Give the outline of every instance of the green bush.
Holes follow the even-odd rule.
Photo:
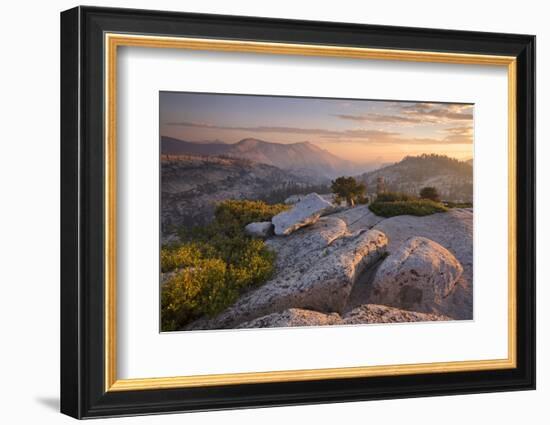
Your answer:
[[[473,203],[471,202],[460,202],[444,201],[444,205],[449,208],[471,208],[473,207]]]
[[[284,204],[275,204],[271,205],[261,201],[239,200],[226,200],[217,205],[214,215],[214,220],[209,224],[205,226],[197,226],[191,229],[182,228],[177,232],[181,240],[207,241],[213,238],[217,239],[236,236],[244,234],[243,229],[245,225],[252,222],[265,221],[269,221],[275,215],[292,207]]]
[[[243,226],[254,221],[268,221],[274,215],[287,209],[286,205],[270,205],[260,201],[237,201],[231,200],[220,203],[215,212],[215,218],[211,224],[180,232],[181,244],[177,246],[163,247],[161,251],[161,271],[173,273],[163,285],[161,305],[162,331],[178,330],[197,318],[216,314],[235,302],[243,290],[264,283],[273,273],[275,255],[267,248],[262,240],[249,237],[244,233]]]
[[[161,307],[162,331],[168,331],[177,330],[186,324],[211,311],[221,298],[221,293],[224,289],[224,277],[226,273],[226,264],[218,259],[199,260],[194,267],[182,269],[169,278],[167,282],[163,285],[161,297]]]
[[[448,209],[441,203],[428,200],[414,200],[408,201],[382,202],[377,200],[377,201],[369,205],[369,209],[376,215],[384,217],[391,217],[401,215],[426,216],[439,212],[444,212]]]
[[[414,198],[414,197],[405,193],[397,192],[384,192],[378,194],[376,200],[376,202],[385,202],[406,201],[410,201],[416,198]]]
[[[215,216],[215,220],[225,225],[229,224],[241,227],[251,222],[266,221],[270,220],[275,215],[290,208],[290,206],[282,204],[277,204],[271,205],[261,201],[239,200],[227,200],[219,204],[216,209]]]
[[[434,187],[425,187],[420,190],[420,198],[425,199],[427,199],[438,202],[440,201],[440,197],[438,192],[436,188]]]
[[[161,250],[161,270],[163,273],[175,270],[177,268],[194,266],[202,256],[201,251],[197,245],[192,243],[178,246],[163,247]]]

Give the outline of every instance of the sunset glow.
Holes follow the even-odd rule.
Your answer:
[[[214,142],[235,143],[245,138],[252,137],[275,143],[285,144],[308,141],[342,158],[362,164],[395,162],[407,155],[418,155],[424,153],[444,154],[459,159],[469,159],[473,157],[473,105],[465,104],[314,98],[187,93],[183,92],[160,92],[160,134],[191,142]]]

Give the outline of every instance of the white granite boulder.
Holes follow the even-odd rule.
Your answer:
[[[393,253],[384,260],[377,271],[373,281],[369,303],[382,304],[419,312],[440,312],[445,299],[450,294],[461,275],[463,271],[462,265],[449,250],[429,239],[422,237],[412,237],[406,241]]]
[[[347,227],[344,221],[334,217],[330,216],[328,217],[323,217],[313,225],[303,228],[296,232],[283,238],[274,237],[267,240],[266,244],[268,248],[276,252],[277,256],[276,266],[278,275],[285,276],[294,270],[301,270],[308,268],[322,257],[325,253],[325,249],[330,246],[334,246],[336,241],[343,237],[347,234]]]
[[[245,233],[251,236],[261,238],[267,238],[272,234],[273,230],[273,223],[269,222],[256,222],[250,223],[245,226]]]
[[[277,235],[288,235],[300,228],[315,223],[326,212],[333,209],[333,205],[315,193],[310,193],[299,200],[290,210],[279,213],[272,218],[272,222],[274,226],[274,233]]]
[[[427,238],[441,245],[451,252],[461,264],[463,272],[452,291],[443,301],[442,305],[438,306],[438,312],[458,320],[471,320],[473,316],[473,214],[471,209],[452,208],[448,212],[419,217],[406,215],[387,218],[373,226],[387,235],[389,241],[387,250],[391,255],[398,250],[410,237],[421,236]],[[347,226],[353,230],[353,226]]]

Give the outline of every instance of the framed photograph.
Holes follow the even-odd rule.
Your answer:
[[[79,7],[61,13],[61,223],[61,412],[80,418],[535,389],[535,36],[119,9]]]

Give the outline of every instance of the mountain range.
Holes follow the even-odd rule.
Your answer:
[[[274,143],[252,138],[247,138],[233,144],[218,142],[208,143],[204,142],[198,143],[185,141],[164,136],[161,139],[161,151],[163,155],[194,155],[219,156],[246,159],[259,163],[274,166],[299,176],[306,177],[315,182],[321,182],[342,175],[354,175],[365,169],[359,165],[341,158],[309,142],[303,142],[287,144]]]
[[[273,203],[284,201],[288,196],[313,192],[330,194],[330,179],[343,175],[352,176],[366,184],[368,193],[376,193],[381,180],[385,190],[403,192],[418,196],[422,187],[435,186],[444,200],[462,202],[472,202],[473,172],[471,161],[461,161],[442,155],[425,154],[418,156],[409,156],[394,164],[387,164],[373,171],[363,172],[364,168],[338,157],[311,143],[278,144],[251,138],[244,139],[234,144],[219,142],[189,142],[168,137],[161,137],[162,162],[161,166],[162,208],[162,223],[163,231],[183,225],[191,226],[207,222],[211,219],[216,204],[225,199],[258,199]]]
[[[369,172],[361,174],[357,178],[367,184],[367,192],[376,192],[378,184],[381,180],[385,189],[389,191],[408,193],[412,195],[418,195],[421,188],[428,186],[436,187],[441,196],[445,200],[459,202],[472,202],[473,194],[473,173],[472,160],[462,161],[443,155],[425,154],[417,156],[407,156],[397,163]]]

